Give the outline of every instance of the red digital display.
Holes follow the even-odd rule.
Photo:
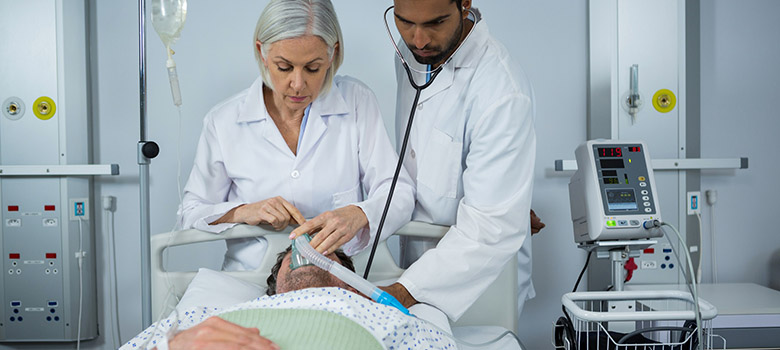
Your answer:
[[[45,205],[44,208],[45,211],[55,211],[55,205]]]
[[[641,147],[639,146],[630,146],[629,148],[629,152],[641,152]]]
[[[622,149],[619,147],[606,147],[604,148],[598,148],[598,153],[600,157],[622,157]]]

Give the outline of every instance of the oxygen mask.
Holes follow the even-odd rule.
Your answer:
[[[309,261],[305,256],[300,253],[296,246],[296,240],[293,240],[291,246],[291,260],[290,267],[291,271],[292,271],[300,267],[304,266],[315,265]],[[311,236],[308,234],[303,234],[302,237],[305,237],[306,241],[309,242],[311,241]]]

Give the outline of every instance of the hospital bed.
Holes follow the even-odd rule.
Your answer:
[[[165,250],[171,247],[236,238],[255,237],[264,237],[268,243],[268,249],[259,267],[252,271],[241,271],[221,272],[237,278],[266,288],[266,280],[275,261],[277,253],[283,251],[290,245],[289,234],[292,228],[277,232],[268,226],[237,225],[233,228],[217,234],[194,230],[177,231],[153,235],[151,239],[151,263],[152,311],[154,316],[166,315],[175,308],[177,300],[181,298],[190,283],[196,275],[196,271],[165,271],[163,260]],[[518,328],[517,258],[513,257],[507,264],[497,279],[488,289],[457,322],[451,324],[452,331],[457,338],[473,343],[482,343],[492,339],[507,330],[511,330],[516,333]],[[379,285],[390,284],[404,272],[395,262],[386,244],[382,242],[377,249],[368,280]],[[395,233],[399,235],[433,238],[440,238],[447,232],[448,227],[416,222],[411,222]],[[478,349],[520,349],[512,336],[505,336],[499,342]],[[353,258],[357,273],[362,276],[371,249],[367,249]],[[433,315],[446,322],[446,316],[436,309],[441,315]],[[213,294],[211,298],[219,297]]]

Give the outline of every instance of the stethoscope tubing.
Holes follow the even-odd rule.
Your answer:
[[[391,5],[384,13],[384,20],[387,32],[391,42],[402,65],[407,74],[410,84],[416,91],[398,158],[397,164],[395,170],[384,209],[380,221],[365,270],[363,278],[367,279],[380,238],[381,234],[398,180],[403,163],[404,158],[412,125],[421,93],[426,88],[432,85],[432,84],[444,67],[460,49],[461,44],[443,64],[431,71],[415,71],[419,73],[430,73],[430,77],[424,84],[420,85],[416,83],[412,74],[413,68],[410,68],[400,51],[391,32],[386,18],[388,12],[395,7]],[[473,28],[464,40],[464,43],[470,36]]]

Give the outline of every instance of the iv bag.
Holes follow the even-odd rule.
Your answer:
[[[155,30],[168,50],[170,56],[170,47],[179,37],[186,18],[187,4],[187,0],[152,0],[152,11],[151,9],[152,24]]]
[[[179,37],[186,18],[187,6],[186,0],[152,0],[152,25],[166,47],[167,59],[166,64],[174,105],[181,106],[182,103],[177,71],[176,70],[176,65],[172,57],[173,52],[170,47]]]

